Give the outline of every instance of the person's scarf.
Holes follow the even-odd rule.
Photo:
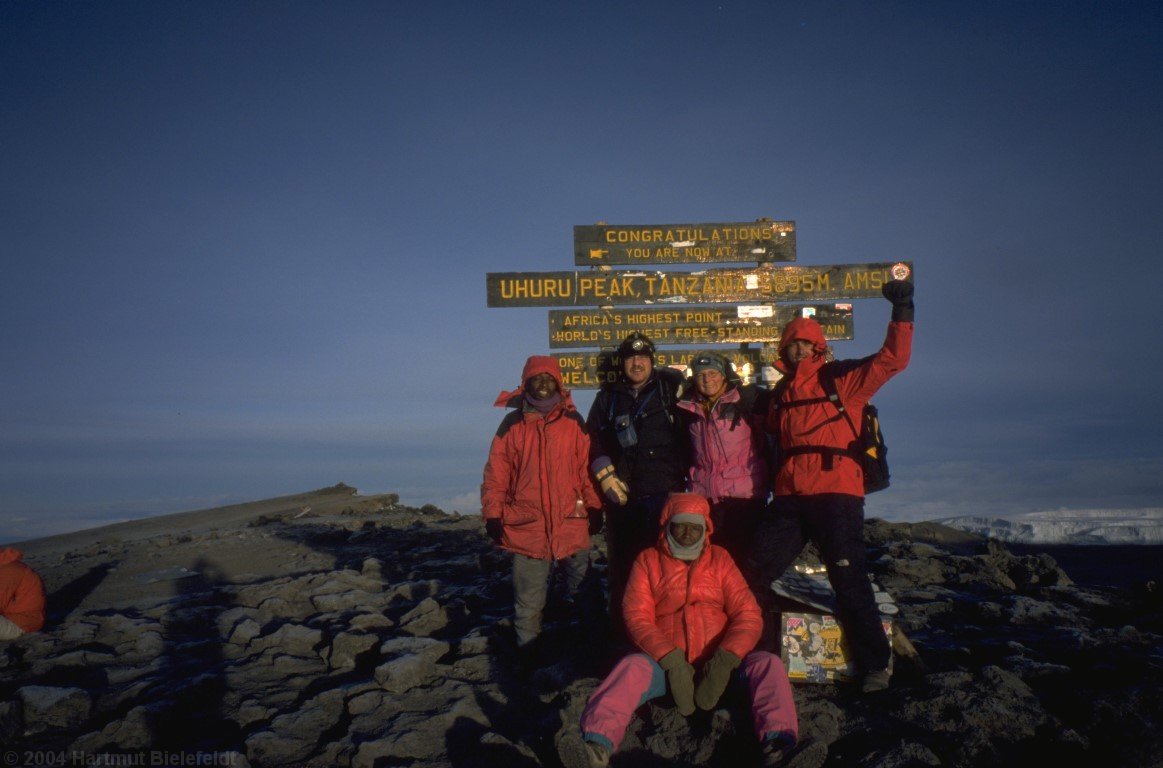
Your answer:
[[[706,541],[706,520],[701,515],[689,513],[677,513],[667,521],[666,537],[672,556],[679,560],[688,561],[696,560],[702,552]],[[677,542],[671,534],[669,527],[671,523],[692,523],[700,525],[704,533],[694,545],[684,546]]]
[[[526,391],[524,397],[527,409],[536,411],[543,415],[547,415],[557,404],[561,402],[562,397],[560,392],[556,392],[548,398],[540,399],[535,398]]]

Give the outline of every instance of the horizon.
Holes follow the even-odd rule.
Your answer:
[[[328,486],[319,488],[290,491],[263,498],[225,499],[216,504],[161,511],[140,511],[135,514],[128,511],[119,516],[116,512],[107,509],[87,515],[52,517],[51,521],[42,521],[30,536],[20,530],[34,521],[17,521],[5,528],[5,521],[0,520],[0,546],[17,545],[22,542],[79,532],[92,531],[118,524],[197,512],[209,512],[235,506],[255,505],[285,497],[301,495],[325,490]],[[1038,517],[1042,515],[1067,519],[1074,517],[1086,517],[1124,519],[1158,518],[1163,521],[1163,507],[1144,507],[1146,508],[1056,509],[986,515],[968,514],[939,518],[895,519],[877,515],[868,510],[866,515],[868,519],[879,518],[888,522],[911,523],[927,522],[944,524],[949,521],[975,518],[1012,521]],[[410,501],[400,497],[399,505],[417,509],[431,503],[446,514],[468,517],[480,515],[479,502],[473,510],[447,508],[430,501]],[[351,486],[359,499],[395,493],[392,491],[369,492]]]

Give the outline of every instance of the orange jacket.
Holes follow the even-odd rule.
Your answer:
[[[712,525],[708,503],[704,497],[689,492],[669,496],[663,511],[658,545],[640,553],[632,566],[622,606],[627,631],[635,644],[657,661],[676,648],[684,649],[687,660],[693,664],[705,662],[720,647],[741,658],[755,648],[762,632],[762,614],[754,597],[738,568],[727,551],[711,543]],[[706,520],[707,538],[700,556],[689,564],[672,556],[666,538],[666,529],[671,517],[680,512],[701,514]]]
[[[557,381],[562,400],[545,416],[528,408],[521,389],[501,394],[494,405],[516,408],[502,422],[492,441],[481,487],[482,514],[485,519],[500,518],[505,526],[501,544],[504,549],[538,559],[560,559],[590,547],[589,510],[598,510],[602,506],[589,473],[590,441],[583,422],[562,382],[558,365],[553,357],[537,356],[530,358],[525,367],[523,382],[540,373],[550,373]]]
[[[846,448],[856,438],[850,422],[859,430],[864,406],[888,379],[905,369],[910,359],[913,322],[890,322],[884,344],[877,353],[865,359],[857,366],[835,377],[836,391],[847,411],[847,419],[829,401],[778,409],[774,397],[768,414],[767,429],[779,435],[779,447],[784,450],[799,446],[815,446]],[[834,456],[832,470],[825,470],[825,457],[818,453],[803,453],[790,456],[781,463],[773,483],[774,496],[781,496],[835,493],[863,497],[863,471],[856,460],[846,456]],[[775,366],[791,378],[780,402],[827,399],[818,374],[824,363],[824,336],[813,319],[801,318],[791,322],[780,343],[781,348],[792,340],[803,339],[816,343],[817,354],[800,362],[791,374],[781,360]]]
[[[45,622],[45,606],[46,600],[42,580],[32,569],[21,561],[22,552],[15,548],[0,548],[0,615],[10,620],[26,632],[34,632],[42,628]]]

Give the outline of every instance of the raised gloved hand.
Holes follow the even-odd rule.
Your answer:
[[[695,713],[695,702],[694,667],[686,660],[684,650],[676,648],[661,658],[658,663],[666,673],[668,687],[675,702],[678,712],[685,717]]]
[[[608,457],[601,457],[593,462],[591,467],[603,493],[610,502],[621,506],[627,504],[629,487],[616,473],[613,465]]]
[[[695,688],[694,697],[695,704],[701,709],[709,711],[715,707],[725,691],[732,673],[741,664],[741,659],[729,651],[719,648],[705,664],[699,674],[699,679]]]
[[[912,322],[914,318],[914,305],[913,300],[914,286],[911,282],[900,280],[891,280],[882,286],[882,295],[893,304],[892,321]]]
[[[603,528],[603,511],[600,509],[587,509],[588,523],[588,529],[589,535],[593,536],[599,534]]]
[[[501,518],[485,518],[485,525],[486,533],[496,544],[500,544],[503,534],[503,524]]]

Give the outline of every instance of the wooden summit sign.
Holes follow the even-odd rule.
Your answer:
[[[778,342],[783,326],[796,316],[812,316],[820,323],[828,339],[853,339],[853,313],[851,304],[788,305],[753,304],[736,306],[662,305],[625,310],[582,309],[549,311],[549,340],[551,348],[601,347],[617,346],[630,330],[642,332],[659,345]]]
[[[570,353],[553,353],[560,366],[565,386],[571,389],[596,389],[604,383],[616,381],[621,371],[621,361],[615,349],[598,351],[581,351]],[[724,349],[715,351],[731,359],[737,370],[752,372],[775,361],[777,353],[774,349]],[[676,365],[687,366],[700,350],[679,351],[657,350],[655,354],[655,365],[659,367]]]
[[[748,269],[710,269],[694,272],[592,271],[525,273],[519,272],[487,273],[487,306],[496,307],[587,306],[701,303],[739,303],[769,301],[806,301],[869,298],[879,296],[881,286],[898,275],[905,279],[912,274],[912,262],[819,266],[760,267]]]
[[[599,225],[574,227],[574,248],[575,264],[579,266],[663,264],[726,262],[779,262],[796,261],[795,223],[791,221],[774,221],[762,219],[751,223],[721,223],[642,225]]]

